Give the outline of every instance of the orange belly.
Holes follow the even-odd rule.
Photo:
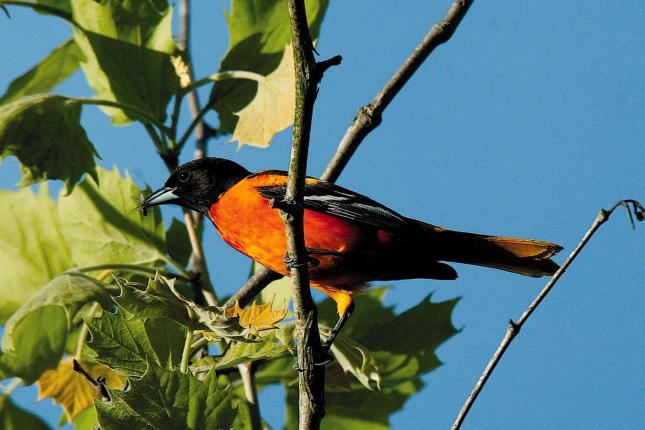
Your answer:
[[[289,275],[284,260],[286,246],[285,227],[278,210],[271,208],[268,200],[260,196],[256,190],[257,186],[283,185],[286,181],[286,177],[273,175],[258,175],[241,181],[224,193],[210,209],[210,217],[222,238],[231,246],[265,266],[284,275]],[[317,274],[323,275],[337,265],[339,257],[352,251],[363,233],[357,225],[336,217],[322,213],[305,209],[304,218],[305,243],[308,248],[335,252],[339,255],[312,255],[319,262],[309,270],[312,281],[316,282]],[[326,284],[339,283],[330,278]]]

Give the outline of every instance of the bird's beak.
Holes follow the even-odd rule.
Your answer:
[[[156,206],[164,204],[175,203],[180,199],[175,193],[176,187],[165,187],[156,191],[149,196],[138,205],[136,209],[141,211],[145,216],[149,207]]]

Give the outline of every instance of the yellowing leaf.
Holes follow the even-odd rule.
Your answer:
[[[239,322],[241,326],[249,329],[252,333],[256,333],[260,331],[275,328],[275,324],[284,319],[287,314],[287,310],[286,306],[275,311],[272,308],[274,303],[258,304],[254,303],[246,309],[242,309],[237,301],[233,307],[226,309],[225,313],[227,318],[239,317]]]
[[[295,108],[295,80],[293,51],[291,45],[286,45],[281,62],[274,71],[257,81],[257,93],[252,101],[236,114],[239,118],[232,136],[232,141],[237,140],[240,145],[250,145],[263,148],[268,147],[273,136],[278,132],[288,127],[293,123]]]
[[[37,382],[39,394],[38,401],[49,396],[56,403],[62,406],[70,421],[81,412],[92,404],[94,399],[99,399],[100,395],[84,376],[73,370],[72,358],[60,361],[57,369],[46,371]],[[101,377],[105,378],[106,385],[111,388],[120,390],[124,388],[125,381],[108,367],[99,363],[80,362],[82,368],[86,371],[95,379]]]

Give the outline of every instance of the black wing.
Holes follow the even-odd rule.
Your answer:
[[[415,224],[403,216],[373,200],[352,191],[328,182],[319,181],[315,183],[305,185],[304,208],[332,215],[385,230],[408,230]],[[286,186],[266,186],[257,188],[260,194],[267,199],[283,199],[286,191]]]

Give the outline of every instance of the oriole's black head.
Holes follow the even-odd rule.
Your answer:
[[[251,173],[233,161],[212,157],[208,157],[189,162],[178,167],[167,180],[164,187],[156,191],[140,204],[138,207],[145,215],[148,207],[166,204],[175,204],[207,215],[209,208],[219,197],[223,193],[242,179]]]

